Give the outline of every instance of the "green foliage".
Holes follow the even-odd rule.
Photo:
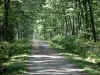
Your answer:
[[[68,50],[72,50],[76,48],[77,47],[77,43],[75,42],[76,38],[75,36],[64,36],[58,35],[56,36],[52,39],[53,43],[56,43],[60,45],[64,48]]]
[[[79,48],[77,50],[77,54],[78,54],[83,57],[88,58],[88,57],[96,60],[96,61],[100,60],[99,56],[100,57],[99,51],[100,53],[100,47],[99,42],[95,43],[91,41],[89,41],[82,39],[77,39],[76,41],[79,45],[78,46]]]
[[[31,46],[29,40],[30,39],[21,39],[12,43],[6,42],[0,42],[0,74],[2,74],[6,75],[4,74],[11,75],[11,73],[15,75],[18,75],[16,74],[20,75],[20,73],[23,69],[23,72],[25,70],[25,66],[24,65],[23,66],[21,62],[20,64],[20,61],[24,61],[25,59],[25,58],[30,51]]]
[[[25,71],[25,66],[21,63],[17,63],[19,64],[12,63],[14,64],[11,64],[2,68],[2,70],[1,75],[23,75],[21,73],[23,72],[21,71]]]
[[[10,50],[11,48],[10,55],[11,56],[18,54],[26,53],[27,51],[28,48],[29,50],[30,45],[26,43],[25,44],[25,40],[23,41],[24,40],[12,43]]]
[[[52,39],[53,42],[56,43],[60,45],[62,44],[62,40],[66,37],[64,36],[56,35],[58,36],[56,36],[53,38]]]
[[[62,41],[62,47],[63,47],[68,50],[71,50],[76,49],[77,45],[76,41],[75,43],[76,37],[72,36],[66,36]]]
[[[5,42],[0,42],[0,64],[1,64],[9,60],[12,56],[26,53],[29,53],[30,51],[31,46],[30,45],[28,42],[29,42],[28,39],[21,39],[23,40],[19,40],[13,43]]]
[[[82,38],[78,38],[74,37],[70,38],[70,36],[67,36],[63,39],[66,39],[66,42],[65,40],[61,40],[63,41],[62,44],[62,45],[60,43],[60,46],[59,45],[58,43],[54,42],[56,43],[52,43],[52,46],[57,49],[57,51],[63,55],[68,59],[68,57],[71,61],[71,64],[73,62],[75,64],[79,67],[86,70],[86,72],[90,75],[100,75],[100,43],[98,42],[95,43],[88,40]],[[66,46],[63,46],[64,44]],[[68,42],[70,43],[65,43]],[[62,46],[62,47],[60,47],[61,46]],[[75,46],[77,47],[74,47]]]
[[[84,58],[88,58],[95,59],[96,62],[100,62],[100,58],[99,58],[100,56],[99,52],[100,54],[100,43],[99,42],[95,43],[81,38],[77,38],[74,36],[59,36],[61,35],[57,36],[52,39],[53,43],[55,43],[61,46],[63,47],[61,48],[63,48],[69,52],[72,53],[77,54]]]
[[[9,57],[9,53],[11,45],[10,43],[6,42],[0,42],[0,64],[1,64],[5,61],[7,61]]]

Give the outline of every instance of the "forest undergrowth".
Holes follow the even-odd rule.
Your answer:
[[[90,75],[100,75],[100,53],[99,55],[100,51],[100,42],[96,42],[96,43],[92,41],[87,40],[82,38],[76,38],[76,36],[63,36],[57,35],[56,37],[52,38],[53,39],[49,42],[52,47],[56,48],[56,50],[67,58],[73,63],[77,65],[79,67],[83,69],[85,69],[86,72]]]
[[[25,63],[21,62],[27,60],[27,57],[31,50],[31,45],[29,41],[29,39],[20,39],[20,40],[13,42],[0,42],[0,75],[23,75],[22,72],[25,71],[26,71],[26,69],[24,64]]]

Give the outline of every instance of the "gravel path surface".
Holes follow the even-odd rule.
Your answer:
[[[73,64],[69,63],[67,59],[64,59],[66,58],[60,55],[60,54],[56,52],[57,51],[49,47],[49,45],[44,42],[40,40],[35,39],[33,40],[34,42],[34,47],[30,56],[29,55],[29,59],[27,63],[27,70],[26,75],[87,75],[83,70],[78,68]]]

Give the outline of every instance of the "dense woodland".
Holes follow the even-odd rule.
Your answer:
[[[23,45],[24,44],[26,43],[25,38],[32,38],[34,35],[37,36],[42,39],[48,40],[56,44],[61,46],[68,51],[72,53],[77,54],[84,58],[89,58],[93,59],[93,62],[96,62],[100,67],[100,53],[99,55],[100,49],[100,0],[0,0],[0,67],[2,68],[3,63],[7,62],[13,56],[20,53],[25,53],[25,51],[22,51],[19,49],[24,46],[20,46],[20,48],[19,47],[19,43]],[[22,39],[24,39],[24,43]],[[29,44],[27,47],[29,48]],[[26,49],[26,44],[25,47]],[[17,49],[15,48],[18,47]],[[15,54],[13,53],[16,52]]]
[[[41,1],[35,0],[27,0],[29,1],[23,0],[0,0],[0,10],[1,8],[0,15],[1,13],[0,18],[0,39],[3,40],[11,41],[15,39],[15,40],[22,37],[26,37],[31,34],[33,34],[34,29],[35,27],[36,32],[40,34],[45,38],[51,38],[56,35],[71,35],[85,38],[90,40],[94,40],[94,42],[98,41],[100,40],[100,36],[99,19],[99,13],[100,1],[98,0],[61,0],[39,0]]]

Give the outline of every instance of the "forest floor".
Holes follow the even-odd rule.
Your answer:
[[[84,72],[84,69],[81,69],[76,66],[76,65],[69,62],[69,59],[66,59],[63,55],[62,57],[61,53],[58,53],[55,49],[50,47],[46,42],[40,40],[34,39],[33,42],[34,42],[33,47],[33,49],[30,56],[28,56],[28,61],[26,62],[27,68],[27,72],[24,73],[27,75],[86,75],[88,74]]]

